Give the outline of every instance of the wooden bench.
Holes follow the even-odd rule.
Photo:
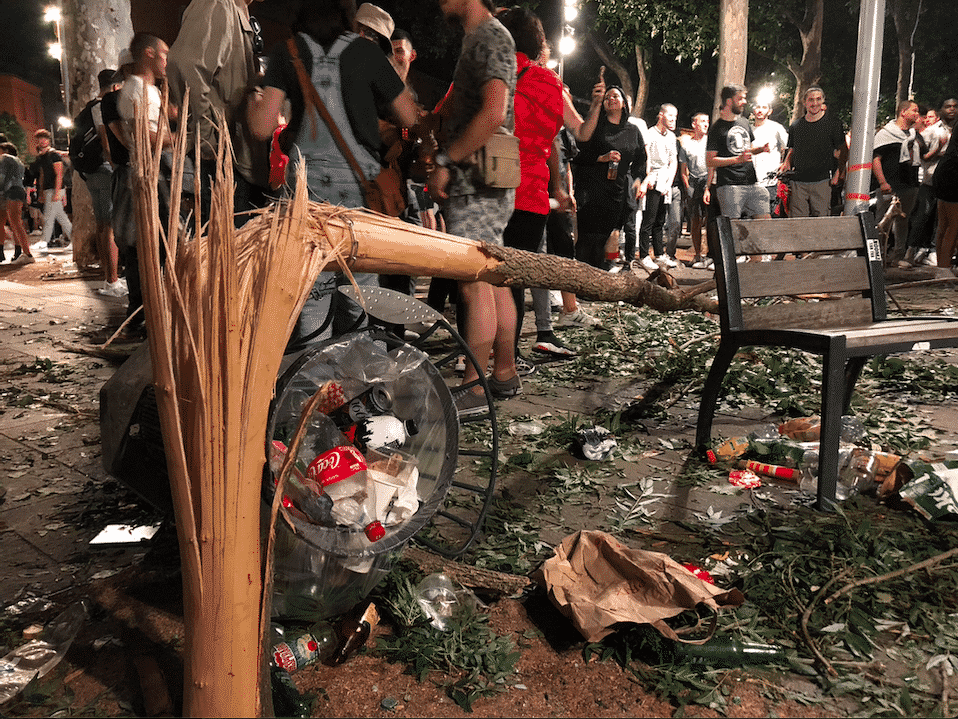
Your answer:
[[[705,383],[697,423],[696,446],[703,451],[709,444],[716,405],[726,373],[735,354],[745,346],[790,347],[823,356],[821,408],[822,428],[816,505],[822,510],[834,503],[837,485],[840,420],[849,410],[854,385],[867,359],[874,356],[958,346],[958,317],[887,317],[884,277],[879,234],[870,212],[850,217],[753,220],[716,219],[709,236],[720,306],[721,342]],[[774,261],[754,261],[756,255],[773,256]],[[744,256],[751,256],[748,262],[737,262]]]

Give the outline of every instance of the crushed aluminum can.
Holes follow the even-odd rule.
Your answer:
[[[733,486],[745,488],[756,488],[761,486],[762,482],[758,475],[747,469],[745,470],[733,470],[729,472],[729,481]]]
[[[602,426],[594,426],[585,428],[577,432],[573,439],[571,451],[574,456],[584,459],[595,461],[603,461],[609,459],[617,444],[615,439],[611,432]]]

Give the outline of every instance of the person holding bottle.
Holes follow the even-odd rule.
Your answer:
[[[576,246],[576,259],[601,269],[609,269],[610,264],[605,255],[606,241],[619,222],[626,197],[630,177],[638,180],[645,177],[646,152],[637,127],[629,122],[624,91],[619,86],[609,85],[603,99],[603,112],[599,114],[596,130],[589,140],[580,144],[578,155],[573,160],[574,192],[577,206],[578,238]]]

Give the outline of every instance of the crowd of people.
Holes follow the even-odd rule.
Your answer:
[[[451,85],[438,103],[410,71],[416,52],[411,39],[381,7],[342,0],[318,0],[301,4],[291,37],[269,49],[249,6],[257,0],[193,0],[185,10],[179,35],[170,48],[158,37],[139,32],[118,60],[119,69],[100,72],[94,119],[105,152],[102,167],[84,177],[93,197],[105,294],[128,294],[128,336],[145,332],[136,315],[142,300],[136,257],[136,225],[129,168],[134,115],[145,113],[154,138],[162,124],[188,123],[190,179],[184,185],[193,221],[206,222],[221,127],[227,127],[234,150],[236,223],[288,191],[302,165],[311,199],[354,207],[367,206],[364,181],[390,166],[402,177],[403,221],[498,245],[574,258],[603,270],[653,271],[677,267],[676,243],[685,222],[691,237],[694,270],[712,267],[702,230],[710,217],[816,217],[840,212],[848,152],[847,132],[819,86],[804,92],[803,113],[787,128],[772,119],[768,102],[754,102],[747,120],[748,90],[739,84],[723,87],[718,117],[699,110],[687,118],[690,128],[682,131],[676,106],[662,103],[651,126],[634,116],[624,89],[606,82],[602,68],[583,118],[561,78],[546,66],[550,51],[538,16],[524,8],[497,9],[490,0],[440,0],[443,16],[463,27],[464,38]],[[958,161],[951,135],[958,112],[958,100],[946,99],[937,112],[907,101],[875,136],[873,169],[879,219],[893,206],[901,210],[890,231],[886,262],[952,267],[958,235]],[[460,330],[475,358],[492,358],[488,385],[495,398],[514,397],[537,365],[520,353],[520,330],[526,305],[525,289],[433,279],[428,302],[437,310],[452,298]],[[289,348],[298,349],[366,322],[360,308],[335,290],[348,279],[332,270],[320,275],[297,323]],[[556,332],[571,325],[590,327],[600,323],[579,306],[575,294],[532,290],[537,338],[531,350],[560,359],[577,354]],[[44,197],[44,241],[58,222],[69,242],[62,163],[41,130],[37,135],[38,186]],[[487,183],[473,159],[498,132],[515,137],[521,170],[512,188]],[[477,380],[484,367],[464,367],[462,387],[454,394],[460,417],[481,414],[486,406]],[[5,179],[17,176],[15,152],[2,145],[0,180],[10,225],[24,193]],[[415,284],[408,276],[355,274],[354,281],[412,293]],[[19,257],[30,257],[29,245],[14,226]],[[171,101],[164,115],[160,87],[166,82]],[[175,112],[189,91],[186,118]]]

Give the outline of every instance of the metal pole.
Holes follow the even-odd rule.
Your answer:
[[[62,13],[61,17],[56,20],[56,27],[57,41],[60,46],[60,55],[59,62],[60,64],[66,116],[71,116],[71,90],[69,80],[69,72],[66,61],[66,50],[63,42],[61,29]]]
[[[848,169],[846,177],[844,214],[851,215],[868,209],[873,145],[877,112],[877,101],[879,92],[885,11],[885,0],[862,0],[860,17],[852,115],[852,121]]]

